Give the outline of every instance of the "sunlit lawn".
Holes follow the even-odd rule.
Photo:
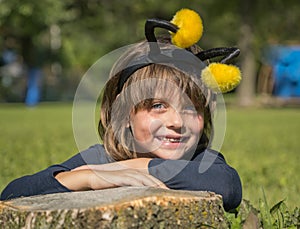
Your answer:
[[[28,108],[21,104],[17,105],[11,104],[7,105],[0,105],[0,153],[1,159],[0,186],[1,190],[7,182],[12,179],[19,176],[32,173],[42,169],[49,165],[61,162],[69,157],[76,152],[76,148],[72,132],[72,104],[45,104],[32,108]]]
[[[226,156],[229,163],[237,169],[241,177],[243,184],[244,198],[248,199],[257,204],[259,198],[263,198],[263,194],[262,190],[263,188],[270,206],[284,199],[290,207],[300,206],[300,199],[299,195],[300,189],[300,156],[299,152],[300,148],[300,109],[261,109],[257,110],[237,109],[227,109],[227,117],[228,125],[225,140],[222,151]]]
[[[243,184],[244,198],[249,200],[256,206],[259,199],[263,196],[262,191],[263,187],[270,206],[285,198],[288,206],[292,208],[300,205],[300,171],[299,167],[300,157],[299,151],[300,147],[300,109],[249,109],[227,108],[227,131],[222,151],[229,163],[238,170]],[[9,181],[20,176],[33,173],[53,164],[62,162],[75,154],[77,150],[72,131],[72,104],[54,103],[48,103],[32,108],[28,108],[21,104],[0,104],[0,167],[0,189],[2,190]]]

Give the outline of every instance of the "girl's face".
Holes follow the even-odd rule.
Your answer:
[[[203,131],[204,123],[203,116],[197,112],[189,99],[184,99],[178,96],[174,96],[173,98],[167,100],[163,99],[152,99],[149,108],[143,108],[131,113],[129,124],[137,146],[138,146],[138,157],[155,157],[165,159],[178,159],[187,157],[191,157],[194,152],[190,152],[195,149]]]

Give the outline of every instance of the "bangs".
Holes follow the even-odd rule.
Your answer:
[[[202,90],[195,81],[198,79],[192,80],[190,76],[172,67],[166,65],[152,64],[136,71],[128,80],[125,85],[124,95],[123,99],[126,100],[128,105],[135,108],[136,110],[143,109],[150,109],[153,99],[161,99],[167,101],[171,98],[184,98],[188,97],[195,107],[195,108],[199,113],[203,111],[204,107],[203,104],[206,104],[206,99]]]

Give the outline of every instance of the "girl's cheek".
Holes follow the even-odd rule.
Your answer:
[[[185,119],[185,125],[188,126],[193,129],[195,128],[196,129],[203,129],[204,125],[204,121],[203,116],[199,115],[192,115],[194,116],[190,116],[190,117]]]
[[[164,126],[162,121],[159,119],[153,119],[149,120],[149,132],[151,133],[155,132],[161,128],[163,126]]]
[[[192,129],[194,129],[195,132],[202,132],[202,131],[204,127],[204,121],[203,116],[199,115],[197,116],[195,116],[194,119],[191,120],[190,125]]]

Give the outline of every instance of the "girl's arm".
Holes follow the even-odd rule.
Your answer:
[[[62,184],[69,189],[74,191],[93,190],[98,190],[102,189],[118,187],[123,186],[149,186],[154,187],[167,188],[164,183],[151,175],[147,171],[149,159],[133,159],[130,160],[99,165],[86,165],[76,168],[71,171],[62,172],[56,175],[56,179]],[[139,161],[143,164],[138,165]]]
[[[226,164],[225,160],[219,156],[218,156],[214,162],[205,171],[201,171],[200,167],[201,161],[184,161],[176,160],[174,161],[170,160],[154,159],[149,162],[149,173],[165,183],[170,189],[185,190],[207,191],[211,191],[222,196],[224,209],[228,211],[239,206],[242,198],[242,188],[239,176],[235,169]]]
[[[163,182],[169,189],[204,191],[211,191],[221,195],[223,199],[224,209],[228,211],[235,208],[240,204],[242,197],[242,189],[239,176],[235,169],[229,166],[222,155],[216,152],[210,150],[200,154],[192,161],[180,160],[172,160],[141,158],[101,165],[85,165],[75,169],[74,171],[85,170],[89,169],[96,171],[116,171],[120,170],[120,174],[127,169],[133,169],[144,173],[149,174]]]
[[[60,165],[52,166],[46,169],[32,175],[27,175],[14,180],[8,184],[1,194],[0,200],[7,200],[19,197],[26,196],[30,196],[42,194],[46,194],[62,192],[67,192],[71,191],[57,181],[54,177],[56,173],[69,170],[70,169]]]
[[[143,163],[138,167],[137,161],[128,161],[127,164],[122,165],[119,163],[110,163],[111,161],[107,156],[102,146],[100,145],[96,145],[76,155],[60,165],[54,165],[46,169],[34,174],[21,177],[10,182],[1,194],[0,200],[6,200],[24,196],[30,196],[63,192],[68,192],[78,190],[93,190],[117,187],[120,186],[150,186],[163,188],[167,188],[161,181],[148,174],[147,167],[149,159],[142,160],[136,159]],[[102,165],[102,171],[92,170],[88,167],[96,165],[91,165],[83,169],[82,165],[86,165],[86,163],[94,163],[101,167]],[[137,167],[133,168],[132,163],[134,163]],[[77,171],[73,169],[78,168]],[[146,168],[143,170],[140,168]]]
[[[210,166],[206,171],[200,171],[200,164],[206,162],[206,159],[202,157],[203,153],[196,157],[193,161],[140,158],[110,164],[108,160],[101,158],[104,154],[100,152],[104,149],[98,145],[78,154],[62,164],[52,166],[47,169],[32,175],[19,178],[11,182],[4,190],[1,195],[1,200],[5,200],[23,196],[29,196],[61,192],[67,192],[75,190],[99,189],[102,184],[103,188],[127,185],[135,185],[138,179],[139,185],[164,187],[163,182],[168,188],[175,189],[189,190],[212,191],[222,195],[225,209],[229,210],[238,206],[241,200],[242,193],[241,184],[238,174],[234,169],[227,165],[223,157],[219,154]],[[84,182],[83,186],[77,187],[69,186],[79,181]],[[98,165],[83,166],[93,162]],[[84,179],[78,179],[78,176],[84,176]],[[96,174],[94,170],[100,170]],[[133,182],[133,177],[137,177]],[[143,176],[148,174],[152,176]],[[123,178],[126,174],[126,179]]]
[[[62,192],[70,192],[71,190],[61,184],[55,177],[58,173],[71,170],[75,168],[85,164],[94,162],[99,164],[104,163],[109,163],[105,152],[103,146],[99,145],[94,145],[88,149],[74,156],[68,160],[61,164],[51,166],[48,168],[32,175],[27,175],[16,179],[9,183],[6,187],[1,193],[0,200],[6,200],[24,196],[31,196],[35,195],[55,193]]]

